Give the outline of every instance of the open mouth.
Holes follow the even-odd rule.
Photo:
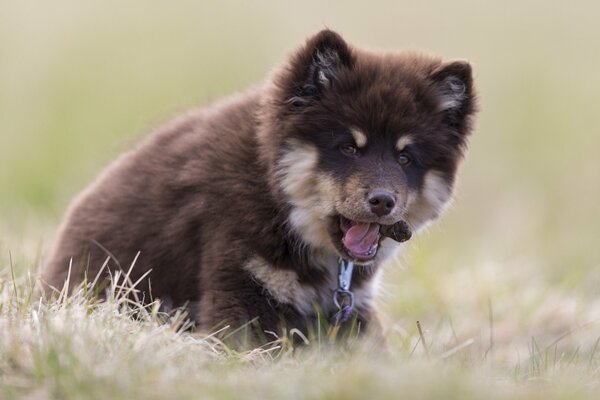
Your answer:
[[[381,237],[380,231],[381,225],[373,223],[353,221],[340,215],[340,228],[342,232],[342,243],[348,255],[360,261],[370,261],[375,257],[379,245],[379,241]]]
[[[340,215],[334,221],[338,234],[334,235],[339,238],[341,250],[346,253],[349,257],[357,261],[366,262],[373,260],[376,256],[379,245],[383,236],[389,237],[398,242],[403,242],[410,239],[412,234],[410,229],[405,221],[399,221],[392,225],[383,225],[373,222],[365,222],[355,221]]]

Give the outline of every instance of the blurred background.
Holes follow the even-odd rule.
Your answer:
[[[444,218],[410,244],[408,252],[390,263],[381,299],[387,325],[400,341],[415,329],[414,322],[419,318],[434,342],[442,344],[472,338],[483,351],[492,341],[502,357],[512,358],[535,336],[550,343],[564,332],[580,329],[582,338],[572,342],[572,346],[591,346],[598,335],[600,312],[600,175],[600,73],[600,5],[596,2],[571,2],[391,1],[282,2],[270,1],[101,1],[93,2],[65,1],[40,2],[0,0],[0,251],[5,262],[9,249],[19,270],[36,270],[53,243],[54,232],[71,198],[91,181],[117,154],[133,146],[146,132],[188,108],[203,105],[258,83],[308,36],[325,27],[339,31],[350,43],[371,49],[389,51],[417,49],[451,58],[465,58],[473,63],[481,110],[468,157],[463,166],[455,203]]]

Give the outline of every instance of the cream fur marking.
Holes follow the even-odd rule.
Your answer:
[[[401,152],[402,151],[409,145],[413,143],[413,137],[408,135],[403,135],[403,136],[399,138],[396,144],[396,149]]]
[[[356,128],[351,128],[350,131],[354,139],[357,146],[357,147],[362,148],[366,146],[367,142],[367,136],[361,131]]]
[[[403,247],[403,245],[389,238],[383,238],[379,246],[377,254],[377,263],[380,265],[387,260],[393,256],[397,251]]]
[[[296,271],[275,268],[261,258],[254,258],[243,266],[270,294],[278,302],[292,306],[304,315],[315,315],[315,305],[319,306],[321,310],[328,314],[335,312],[333,301],[333,292],[337,287],[337,262],[331,258],[331,265],[322,266],[328,273],[326,283],[319,287],[300,284]],[[365,283],[363,287],[352,290],[355,297],[355,306],[359,308],[367,308],[371,306],[380,282],[381,274],[379,270],[371,281]]]
[[[443,177],[441,172],[433,170],[428,172],[425,176],[422,190],[418,194],[413,193],[410,195],[408,207],[408,221],[415,230],[422,228],[429,222],[440,216],[448,204],[452,194],[452,187]]]
[[[376,295],[381,287],[382,270],[380,267],[370,281],[365,283],[363,287],[356,289],[352,290],[354,294],[355,298],[355,308],[370,308],[372,305]]]
[[[327,248],[335,252],[335,247],[331,241],[326,225],[326,217],[335,213],[334,201],[337,190],[333,178],[316,171],[318,160],[317,149],[313,146],[294,140],[289,142],[292,149],[279,160],[276,172],[283,190],[293,208],[290,214],[289,222],[293,229],[300,234],[303,240],[315,248]]]
[[[318,299],[317,294],[314,288],[304,286],[299,283],[297,273],[292,270],[286,270],[274,268],[260,258],[254,258],[247,263],[244,267],[271,294],[276,301],[293,306],[300,312],[306,315],[311,313],[314,309],[313,305]]]

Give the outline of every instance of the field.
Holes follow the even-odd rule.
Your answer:
[[[574,399],[597,398],[600,387],[600,183],[598,106],[600,99],[599,5],[594,2],[440,2],[266,2],[176,2],[123,1],[87,2],[66,1],[42,2],[0,0],[0,399],[25,398],[315,398]],[[389,348],[385,353],[367,343],[353,343],[346,348],[333,347],[325,339],[296,350],[285,340],[247,353],[237,353],[213,339],[182,333],[180,317],[165,323],[155,309],[141,310],[133,320],[117,295],[101,305],[77,296],[44,306],[33,292],[39,270],[53,243],[55,231],[70,200],[118,154],[136,143],[148,130],[185,109],[210,102],[259,82],[303,39],[327,25],[357,45],[382,50],[420,49],[450,58],[466,58],[473,63],[481,111],[453,206],[443,219],[411,242],[408,251],[387,264],[384,288],[379,297]]]

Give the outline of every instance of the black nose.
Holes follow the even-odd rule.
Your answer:
[[[380,217],[386,215],[390,213],[394,207],[396,202],[396,197],[391,193],[387,191],[383,190],[374,190],[369,192],[367,197],[371,211],[375,214]]]

